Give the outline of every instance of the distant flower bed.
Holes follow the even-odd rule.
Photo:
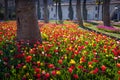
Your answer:
[[[101,29],[109,32],[120,33],[120,29],[118,28],[117,28],[110,26],[106,26],[100,25],[96,27],[99,29]]]
[[[28,41],[25,45],[23,40],[22,39],[19,43],[14,40],[16,36],[16,23],[14,22],[2,22],[4,23],[0,23],[0,80],[120,80],[120,41],[116,41],[104,35],[89,31],[81,30],[78,26],[78,25],[73,23],[58,25],[49,23],[47,24],[39,22],[40,30],[42,33],[43,44],[38,43],[37,41],[34,45],[30,45]]]
[[[84,23],[84,26],[89,27],[93,26],[93,24],[88,23]]]

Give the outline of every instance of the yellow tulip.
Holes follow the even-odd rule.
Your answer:
[[[76,62],[72,59],[71,58],[70,64],[76,64]]]
[[[93,66],[91,65],[89,65],[89,68],[93,68]]]
[[[56,71],[56,74],[60,75],[62,73],[60,71]]]
[[[26,69],[28,67],[25,65],[24,64],[23,69]]]
[[[65,59],[67,59],[67,56],[65,54]]]
[[[41,66],[44,66],[44,63],[41,62]]]
[[[37,61],[37,64],[40,64],[40,61]]]

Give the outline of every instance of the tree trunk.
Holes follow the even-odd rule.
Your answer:
[[[58,11],[59,21],[62,25],[63,22],[62,21],[62,11],[61,4],[61,0],[59,0],[58,5]]]
[[[101,0],[98,0],[97,4],[98,2],[97,7],[98,5],[97,14],[97,20],[99,20],[99,14],[100,10]]]
[[[81,0],[77,0],[76,7],[76,15],[78,20],[79,26],[83,26],[83,23],[81,15]]]
[[[69,0],[69,10],[68,8],[69,12],[68,16],[70,20],[73,20],[73,14],[75,13],[73,13],[72,0]]]
[[[19,41],[24,40],[26,43],[26,41],[30,41],[30,43],[33,43],[37,41],[40,41],[41,44],[42,42],[40,31],[38,25],[37,19],[36,8],[36,4],[34,0],[16,0],[16,12],[17,26],[17,40]]]
[[[57,23],[57,10],[58,12],[57,8],[58,10],[57,5],[57,0],[56,3],[56,25]]]
[[[8,0],[4,0],[5,7],[4,18],[5,21],[8,20]]]
[[[97,20],[99,20],[99,14],[100,8],[100,4],[98,4],[98,11]]]
[[[84,0],[83,3],[83,11],[82,9],[83,13],[83,20],[86,21],[87,21],[87,11],[86,4],[86,0]]]
[[[39,20],[41,17],[40,6],[40,0],[38,0],[37,4],[38,3],[37,7],[38,17]]]
[[[48,23],[49,22],[48,17],[48,7],[47,9],[48,4],[48,0],[43,0],[44,4],[44,19],[45,23]]]
[[[103,22],[105,26],[110,26],[110,14],[109,10],[110,0],[103,0]]]
[[[101,5],[102,7],[102,22],[103,20],[103,4]]]

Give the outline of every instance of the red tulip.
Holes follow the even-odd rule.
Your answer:
[[[101,66],[102,71],[105,71],[107,67],[104,65]]]
[[[35,49],[34,51],[35,48],[31,49],[30,49],[29,53],[31,54],[35,54]]]
[[[79,69],[83,69],[84,67],[80,65],[78,67]]]
[[[69,67],[68,72],[72,73],[74,71],[72,70],[74,69],[70,68]]]
[[[69,67],[72,69],[75,69],[75,66],[73,65]]]
[[[54,68],[54,64],[50,64],[49,63],[48,68]]]
[[[62,64],[62,59],[58,60],[58,63],[61,64]]]
[[[77,74],[75,74],[72,76],[76,79],[78,79],[79,78]]]
[[[54,51],[55,53],[58,52],[58,49],[55,49]]]
[[[114,54],[114,56],[118,56],[118,52],[117,51],[113,49],[112,51]]]
[[[71,55],[71,59],[72,59],[76,56],[74,55],[75,54]]]
[[[120,70],[119,69],[118,74],[120,74]]]
[[[40,69],[39,68],[35,68],[35,72],[38,73],[40,72]]]
[[[47,72],[45,75],[46,78],[49,78],[50,76],[49,72],[48,74]]]
[[[85,41],[85,44],[88,45],[88,41]]]
[[[92,74],[97,74],[99,70],[100,69],[96,68],[92,71]]]
[[[54,77],[56,75],[56,71],[54,70],[51,72]]]
[[[18,68],[22,67],[22,65],[20,64],[18,64],[17,67]]]
[[[23,77],[22,80],[27,80],[26,77]]]
[[[9,60],[7,59],[9,58],[5,57],[2,59],[6,62]]]
[[[117,65],[116,65],[119,69],[120,67],[120,63],[117,63]]]
[[[78,55],[79,52],[76,50],[75,50],[74,54]]]
[[[88,65],[92,65],[93,62],[91,60],[89,63],[88,61]]]
[[[26,62],[30,62],[32,60],[32,56],[27,56],[26,58]]]
[[[39,73],[36,75],[38,77],[36,78],[40,78],[41,75]]]

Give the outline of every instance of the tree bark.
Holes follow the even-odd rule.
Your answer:
[[[62,25],[62,11],[61,4],[61,0],[59,0],[58,5],[58,11],[59,21]]]
[[[16,12],[17,26],[17,40],[19,41],[24,40],[26,43],[26,41],[30,41],[30,43],[33,43],[37,41],[41,41],[39,42],[42,43],[42,40],[40,32],[38,25],[37,18],[36,9],[36,5],[35,0],[17,0],[15,1],[16,5]]]
[[[4,18],[5,21],[8,20],[8,0],[4,0],[5,7]]]
[[[81,15],[81,0],[77,0],[76,7],[76,15],[78,20],[79,26],[83,26],[83,23]]]
[[[98,12],[97,16],[97,20],[99,20],[99,18],[100,6],[101,1],[99,0],[98,1],[98,11],[96,12]]]
[[[56,25],[57,23],[57,10],[58,12],[57,4],[57,0],[56,3]]]
[[[83,3],[83,11],[82,9],[83,13],[83,20],[86,21],[87,21],[87,11],[86,4],[86,0],[84,0]]]
[[[48,1],[47,0],[43,0],[44,4],[44,19],[45,23],[48,23],[49,22],[48,15],[48,7],[47,7],[48,5]]]
[[[110,14],[109,10],[110,6],[109,8],[110,2],[110,0],[103,0],[103,22],[105,26],[110,26]]]
[[[73,20],[73,13],[74,15],[72,4],[72,0],[69,0],[69,10],[68,8],[69,12],[68,16],[70,20]]]

